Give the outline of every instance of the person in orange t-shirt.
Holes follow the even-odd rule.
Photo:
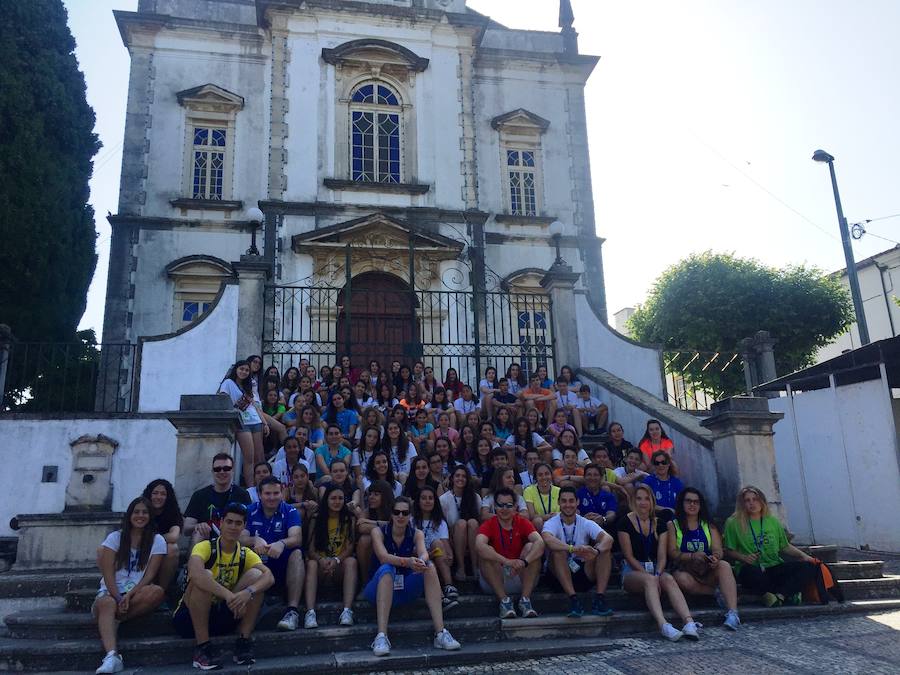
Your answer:
[[[521,391],[519,395],[525,406],[526,410],[536,408],[544,417],[547,422],[553,419],[556,406],[555,393],[550,390],[541,387],[540,376],[535,373],[530,376],[529,386]]]

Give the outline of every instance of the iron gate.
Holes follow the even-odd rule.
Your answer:
[[[321,286],[267,286],[267,317],[263,337],[264,366],[274,365],[282,372],[306,358],[317,369],[336,363],[340,355],[349,354],[357,367],[366,367],[371,359],[377,359],[385,369],[395,360],[410,365],[417,359],[434,368],[437,379],[442,379],[448,368],[456,368],[461,381],[476,385],[486,367],[495,366],[501,378],[511,363],[519,363],[527,374],[546,364],[551,377],[555,371],[550,300],[546,295],[522,293],[412,290],[401,282],[394,284],[377,283],[378,272],[356,278],[344,288]]]

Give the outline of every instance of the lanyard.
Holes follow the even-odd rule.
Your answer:
[[[644,544],[645,550],[645,555],[648,561],[652,561],[654,556],[653,553],[653,540],[654,536],[653,529],[653,521],[651,518],[648,523],[648,534],[644,535],[639,517],[636,516],[637,523],[639,532]]]
[[[750,528],[752,537],[757,551],[760,555],[760,565],[761,563],[762,554],[763,554],[760,544],[764,534],[763,529],[763,520],[764,519],[760,518],[760,534],[758,539],[755,532],[753,528],[752,519],[748,519],[748,524]]]
[[[540,491],[539,487],[536,486],[536,491],[540,501],[541,506],[543,511],[542,515],[545,515],[551,512],[553,494],[551,485],[547,506],[544,504],[543,497]]]
[[[500,541],[504,554],[508,551],[507,550],[512,548],[515,531],[515,526],[509,530],[509,537],[508,544],[504,536],[504,529],[498,519],[497,523]]]
[[[230,561],[227,565],[228,566],[221,564],[222,558],[221,541],[217,541],[217,556],[216,563],[218,568],[217,573],[217,582],[224,585],[224,579],[223,574],[226,568],[230,568],[234,566],[235,560],[240,552],[241,545],[237,542],[235,544],[235,549]]]
[[[574,546],[576,542],[577,526],[577,516],[574,524],[573,525],[571,538],[566,529],[565,524],[561,522],[564,537],[566,544],[570,546]]]

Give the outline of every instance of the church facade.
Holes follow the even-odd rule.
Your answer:
[[[568,0],[560,4],[560,33],[512,30],[468,8],[463,0],[140,0],[137,11],[114,13],[131,62],[119,209],[114,216],[103,342],[135,343],[143,337],[172,333],[190,326],[212,307],[222,282],[240,275],[239,261],[257,235],[260,258],[270,264],[263,351],[290,353],[283,366],[304,352],[341,353],[343,343],[394,343],[393,349],[364,349],[353,358],[390,357],[404,345],[421,344],[459,343],[461,352],[475,343],[549,340],[535,334],[548,319],[541,280],[560,254],[578,276],[575,288],[606,321],[600,243],[595,228],[583,89],[599,58],[579,54]],[[510,314],[512,326],[494,340],[489,325],[475,338],[449,334],[451,322],[472,333],[480,310],[483,324],[493,305],[495,314]],[[261,226],[247,216],[254,206],[265,214]]]

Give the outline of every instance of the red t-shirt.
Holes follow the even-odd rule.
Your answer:
[[[640,442],[639,448],[645,457],[646,461],[649,463],[654,451],[661,450],[670,454],[674,447],[673,442],[667,438],[661,438],[659,445],[655,447],[650,439],[645,439]]]
[[[501,528],[498,516],[494,516],[480,526],[479,533],[488,537],[491,547],[502,556],[508,559],[514,559],[520,557],[522,550],[527,543],[529,535],[536,531],[534,527],[528,519],[516,514],[513,518],[512,529],[508,530]]]

